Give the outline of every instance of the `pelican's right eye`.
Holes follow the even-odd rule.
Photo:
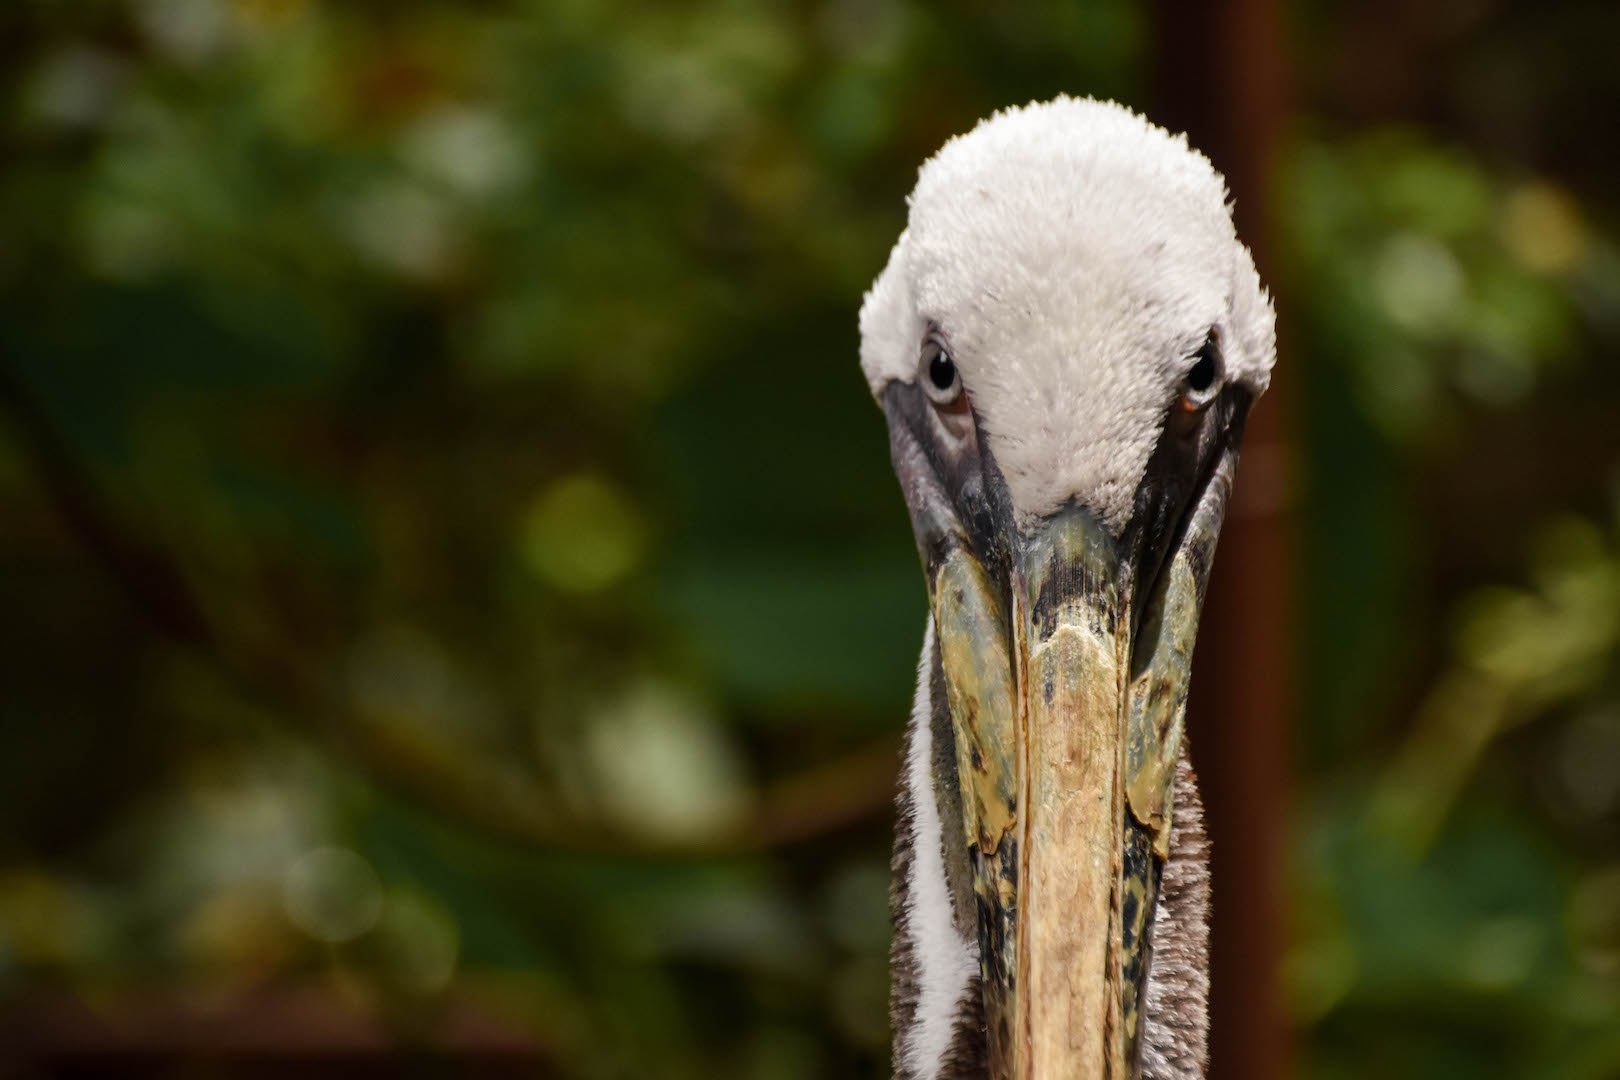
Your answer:
[[[961,399],[963,390],[960,375],[949,352],[938,338],[931,336],[924,342],[920,360],[919,380],[929,398],[938,408],[949,409],[956,407]]]

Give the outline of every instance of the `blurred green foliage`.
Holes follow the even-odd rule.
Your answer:
[[[225,1008],[279,986],[313,984],[388,1019],[404,1047],[432,1041],[466,1000],[524,1038],[559,1076],[886,1076],[887,802],[923,604],[882,430],[856,370],[854,311],[899,229],[916,163],[994,107],[1068,90],[1148,104],[1152,13],[1133,4],[822,3],[320,3],[315,0],[14,0],[0,12],[0,347],[13,407],[0,431],[4,684],[0,718],[0,1012],[64,991],[105,1007],[174,987]],[[1556,127],[1557,95],[1480,95],[1424,118],[1357,117],[1344,87],[1313,75],[1281,156],[1274,269],[1298,405],[1303,656],[1294,929],[1286,979],[1307,1075],[1611,1077],[1620,1065],[1620,264],[1613,189],[1564,181],[1592,161],[1539,163],[1514,142],[1479,136],[1508,98]],[[1582,4],[1555,5],[1523,36],[1524,7],[1482,4],[1444,69],[1534,80],[1549,41],[1603,40]],[[1300,50],[1332,51],[1348,17],[1310,9]]]

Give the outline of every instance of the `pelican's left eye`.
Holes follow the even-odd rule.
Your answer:
[[[1219,393],[1224,380],[1224,373],[1218,332],[1212,328],[1203,343],[1191,359],[1193,363],[1183,380],[1179,407],[1188,412],[1203,410]]]
[[[960,375],[949,352],[938,339],[931,337],[924,342],[920,361],[919,380],[931,401],[940,408],[949,408],[957,404],[962,394],[962,385]]]

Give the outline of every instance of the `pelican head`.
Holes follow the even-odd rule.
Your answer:
[[[888,422],[892,450],[925,572],[931,606],[904,775],[896,870],[895,1022],[897,1074],[912,1078],[987,1076],[1012,1080],[1201,1075],[1204,1047],[1207,871],[1182,726],[1197,620],[1249,405],[1267,388],[1274,350],[1273,314],[1249,253],[1236,237],[1222,177],[1186,143],[1116,104],[1066,98],[1002,112],[950,142],[921,168],[905,229],[860,311],[862,368]]]

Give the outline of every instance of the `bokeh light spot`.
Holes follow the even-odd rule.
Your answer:
[[[522,531],[522,553],[527,566],[538,578],[563,591],[582,593],[596,592],[617,583],[631,573],[641,560],[645,544],[642,522],[626,496],[603,478],[593,473],[578,473],[558,481],[536,498],[525,519]]]
[[[316,940],[337,944],[355,939],[375,927],[382,910],[382,889],[380,880],[368,861],[354,851],[334,846],[322,846],[307,852],[292,863],[283,880],[283,904],[289,920]]]
[[[1568,270],[1580,260],[1586,247],[1585,230],[1575,204],[1565,193],[1546,183],[1531,183],[1520,187],[1509,195],[1502,210],[1501,224],[1504,241],[1521,263],[1531,270],[1546,273],[1554,273]]]
[[[1376,271],[1376,284],[1382,304],[1393,321],[1411,331],[1423,333],[1444,330],[1455,317],[1464,296],[1462,272],[1453,254],[1434,237],[1405,231],[1390,238],[1380,255]]]
[[[745,811],[750,797],[736,749],[711,713],[669,688],[650,683],[635,688],[592,717],[586,746],[593,788],[605,811],[622,825],[645,834],[675,837],[711,834],[736,822]]]
[[[455,973],[460,952],[460,929],[454,917],[437,899],[415,890],[399,889],[389,891],[377,932],[388,970],[398,985],[410,992],[424,995],[439,992],[447,987]]]

